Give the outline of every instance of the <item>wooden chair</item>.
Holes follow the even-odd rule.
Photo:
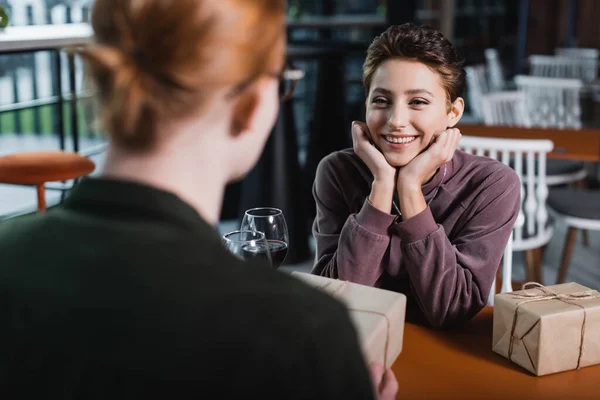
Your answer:
[[[28,152],[11,154],[0,157],[0,183],[20,185],[32,185],[36,187],[37,191],[37,208],[40,213],[46,211],[45,190],[45,183],[63,181],[74,179],[87,175],[95,170],[95,166],[94,162],[87,158],[76,153],[71,153],[60,151],[49,151],[45,152]]]
[[[527,275],[528,281],[543,282],[542,267],[543,249],[553,236],[553,226],[549,222],[546,201],[548,194],[548,188],[546,182],[546,155],[554,148],[551,140],[510,139],[463,136],[459,145],[459,149],[472,154],[491,157],[509,166],[514,159],[513,167],[521,181],[521,207],[513,231],[512,236],[505,249],[502,267],[502,285],[499,292],[509,292],[513,290],[512,279],[512,251],[526,251]],[[488,304],[493,305],[493,289],[488,300]],[[496,289],[496,281],[492,287]],[[541,171],[537,175],[534,171]]]

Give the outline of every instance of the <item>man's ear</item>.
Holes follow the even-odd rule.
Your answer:
[[[238,96],[234,101],[232,117],[231,132],[232,136],[237,137],[244,133],[252,131],[253,129],[259,103],[260,103],[259,94],[257,90],[253,90],[253,88],[249,88],[243,93]]]
[[[464,106],[465,106],[463,98],[459,97],[451,104],[450,110],[448,114],[448,121],[447,125],[449,128],[454,126],[458,123],[462,116],[464,112]]]

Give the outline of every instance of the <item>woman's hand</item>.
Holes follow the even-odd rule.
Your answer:
[[[459,130],[455,128],[452,128],[442,132],[435,138],[433,142],[427,149],[412,160],[405,166],[400,169],[397,183],[399,192],[405,188],[419,188],[430,179],[441,166],[451,160],[458,146],[462,136]]]
[[[390,369],[385,370],[383,366],[377,363],[372,363],[369,367],[371,378],[374,388],[375,395],[376,400],[391,400],[396,399],[399,387],[398,382],[392,370]]]
[[[372,141],[372,138],[367,125],[363,122],[355,121],[352,124],[352,128],[353,150],[367,166],[373,175],[374,177],[374,181],[382,182],[389,181],[393,185],[396,172],[396,169],[389,164],[381,151],[376,148]]]
[[[396,168],[389,164],[382,153],[375,146],[372,142],[370,133],[367,125],[363,122],[353,121],[352,128],[353,150],[367,166],[371,172],[374,178],[369,196],[369,200],[374,207],[385,213],[390,213],[396,182]]]
[[[438,135],[427,149],[412,160],[405,166],[401,168],[398,174],[397,187],[398,196],[403,220],[407,220],[419,214],[427,208],[427,204],[422,193],[422,185],[430,179],[441,166],[451,160],[458,146],[461,136],[460,131],[454,128],[445,131]]]

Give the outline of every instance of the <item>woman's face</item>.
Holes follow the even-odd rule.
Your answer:
[[[366,121],[374,143],[383,153],[387,161],[393,166],[400,167],[405,165],[428,147],[436,135],[445,130],[453,121],[449,110],[446,92],[437,73],[421,62],[408,59],[389,59],[380,65],[374,73],[367,101]]]

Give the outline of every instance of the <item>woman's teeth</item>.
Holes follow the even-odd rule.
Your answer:
[[[415,140],[417,138],[415,137],[396,137],[388,135],[386,137],[385,135],[385,140],[391,143],[398,144],[404,144],[409,143]]]

